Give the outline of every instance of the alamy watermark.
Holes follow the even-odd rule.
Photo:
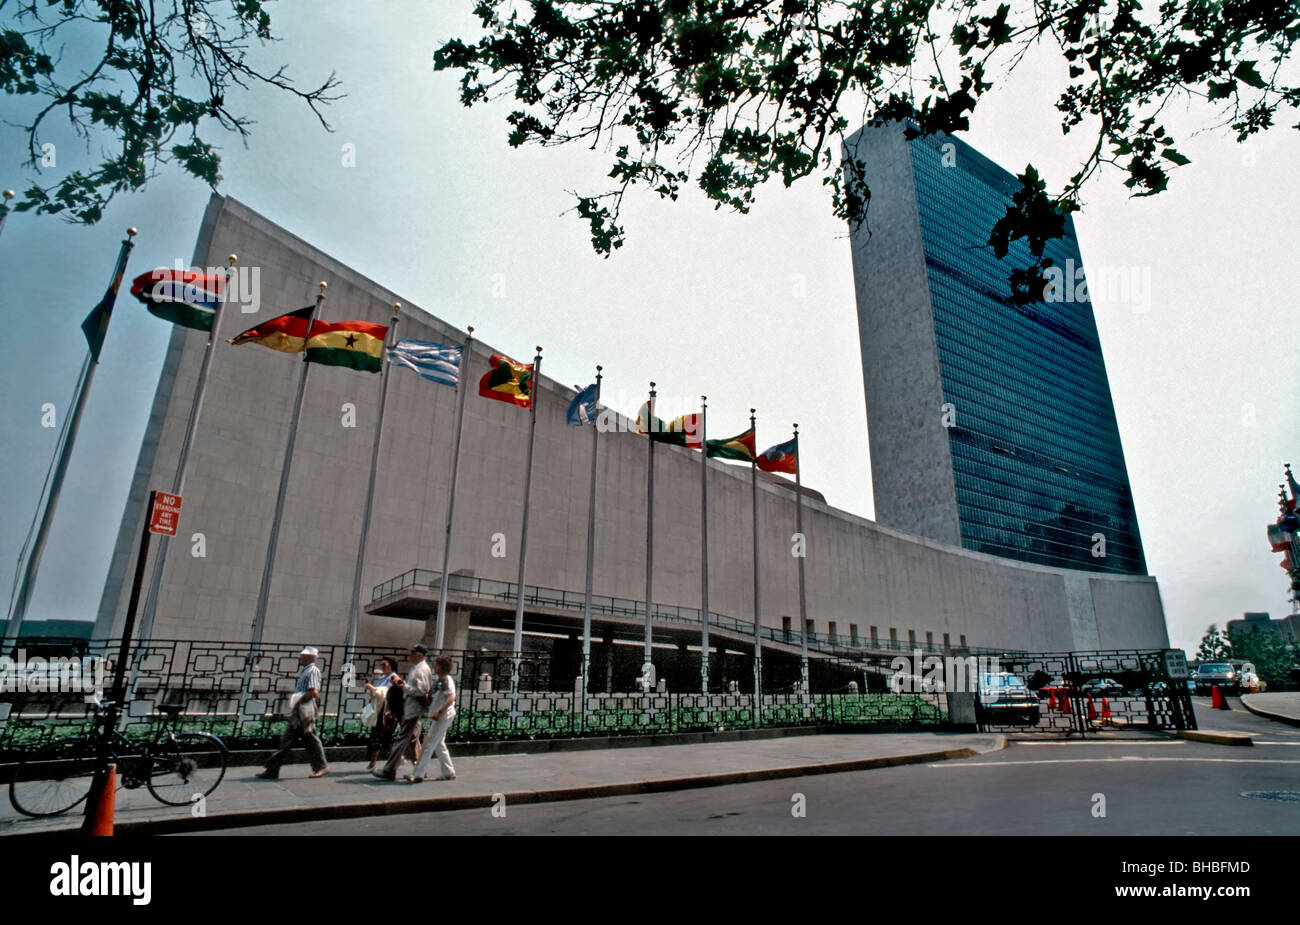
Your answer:
[[[1045,269],[1044,300],[1049,303],[1099,302],[1105,304],[1130,304],[1136,313],[1145,313],[1151,309],[1151,267],[1127,266],[1095,266],[1091,268],[1090,279],[1085,279],[1083,265],[1068,257],[1063,267],[1054,265]]]
[[[38,655],[28,658],[25,650],[18,650],[15,657],[0,654],[0,693],[84,693],[86,703],[102,700],[109,661],[101,656],[44,658]]]
[[[189,273],[199,277],[206,276],[224,280],[219,289],[218,294],[226,305],[239,304],[241,313],[250,314],[258,312],[261,305],[260,266],[188,267],[178,258],[171,269],[178,273]],[[198,283],[177,287],[168,270],[153,270],[153,295],[161,300],[208,304],[211,300],[211,292]]]
[[[979,692],[980,677],[1001,674],[1000,660],[995,656],[968,657],[924,655],[921,649],[915,649],[910,656],[896,656],[890,662],[889,689],[895,693]]]

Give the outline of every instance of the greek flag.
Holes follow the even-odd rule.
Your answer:
[[[567,415],[567,424],[574,426],[581,426],[593,422],[597,414],[597,387],[594,383],[581,391],[571,402]]]
[[[437,383],[454,387],[458,384],[463,346],[447,346],[435,343],[406,339],[395,344],[388,351],[390,363],[411,369],[424,378]]]

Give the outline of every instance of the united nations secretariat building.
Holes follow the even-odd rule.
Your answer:
[[[1146,568],[1097,332],[1088,301],[1015,306],[1005,297],[1006,267],[965,240],[996,221],[1014,180],[965,144],[945,139],[907,141],[895,130],[867,129],[850,139],[848,151],[863,162],[873,192],[871,234],[854,232],[853,251],[878,523],[832,508],[812,486],[803,486],[807,626],[812,657],[895,651],[1069,651],[1167,647],[1168,641],[1158,586]],[[320,318],[388,323],[394,302],[403,302],[400,337],[458,346],[467,336],[228,197],[213,196],[199,230],[193,265],[222,268],[233,251],[243,267],[260,267],[260,313],[221,312],[202,411],[187,464],[180,532],[167,551],[150,638],[241,643],[250,641],[302,361],[224,342],[244,329],[311,303],[322,280],[330,287]],[[377,376],[313,364],[297,431],[261,639],[285,644],[339,644],[347,638],[379,399]],[[398,652],[435,635],[457,391],[396,370],[389,380],[383,432],[361,580],[356,644]],[[446,650],[510,650],[517,598],[518,538],[524,512],[521,473],[531,414],[475,394],[495,345],[473,341],[461,373],[465,402],[443,638]],[[535,385],[536,425],[524,609],[524,648],[570,664],[582,645],[592,441],[565,419],[575,391],[542,375]],[[643,657],[647,549],[645,492],[648,441],[628,421],[598,438],[592,616],[592,677],[606,689],[629,690]],[[661,444],[655,447],[654,662],[670,687],[700,655],[700,452]],[[122,631],[148,492],[172,484],[207,338],[203,331],[174,327],[93,633],[107,639]],[[708,460],[710,663],[718,684],[745,675],[726,660],[752,657],[754,600],[750,467]],[[799,582],[790,542],[797,518],[794,479],[758,474],[760,640],[765,653],[799,655]],[[1072,225],[1049,249],[1059,264],[1079,256]],[[204,556],[192,555],[192,535],[202,534]],[[354,407],[356,427],[342,424],[347,405]]]

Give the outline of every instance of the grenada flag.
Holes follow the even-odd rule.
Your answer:
[[[501,354],[493,354],[490,359],[490,371],[481,378],[479,390],[480,396],[514,404],[519,407],[527,408],[531,406],[532,394],[533,364],[521,364]]]

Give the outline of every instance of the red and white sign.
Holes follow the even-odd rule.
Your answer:
[[[156,534],[175,536],[182,500],[181,496],[158,491],[154,493],[154,499],[150,514],[149,531]]]

